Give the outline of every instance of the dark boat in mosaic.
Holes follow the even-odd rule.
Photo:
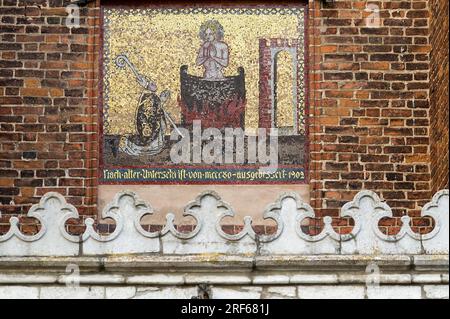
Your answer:
[[[181,86],[179,102],[181,108],[182,122],[184,126],[191,126],[194,120],[202,120],[202,127],[214,127],[218,128],[231,127],[244,127],[244,119],[246,99],[245,80],[245,73],[242,67],[238,67],[238,75],[225,77],[223,80],[207,80],[201,77],[188,74],[188,66],[184,65],[180,68],[180,82]]]

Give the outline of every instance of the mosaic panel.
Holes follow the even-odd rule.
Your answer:
[[[307,111],[305,65],[305,6],[279,7],[260,6],[231,8],[206,7],[184,8],[160,6],[144,8],[102,7],[103,52],[102,57],[102,82],[100,183],[107,184],[151,183],[165,184],[292,183],[306,183],[307,134],[306,123]]]

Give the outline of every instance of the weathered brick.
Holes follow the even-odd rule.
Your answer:
[[[318,44],[309,52],[308,63],[311,77],[310,110],[312,115],[310,139],[319,142],[311,147],[311,201],[319,213],[328,208],[330,213],[336,213],[343,202],[344,192],[350,189],[354,192],[366,187],[375,188],[385,199],[392,200],[394,206],[407,211],[423,202],[431,181],[434,190],[448,187],[448,149],[444,144],[448,142],[448,76],[447,35],[448,15],[438,14],[448,11],[448,2],[432,0],[427,4],[423,1],[383,1],[381,13],[381,28],[368,28],[365,19],[366,1],[341,0],[319,6],[309,20],[310,45]],[[69,196],[69,201],[79,204],[80,213],[95,206],[94,195],[90,195],[80,183],[89,181],[84,177],[95,175],[96,163],[85,159],[98,158],[96,148],[90,145],[97,127],[90,124],[97,111],[96,90],[91,81],[99,81],[95,58],[86,52],[98,52],[100,47],[95,47],[94,34],[98,40],[100,28],[83,19],[81,28],[71,30],[63,25],[66,1],[52,0],[33,0],[42,7],[25,6],[25,1],[3,0],[0,51],[0,142],[4,150],[11,150],[2,161],[0,173],[7,185],[0,185],[6,192],[0,195],[0,202],[8,204],[12,200],[19,200],[23,205],[32,203],[45,192],[53,190]],[[26,184],[35,179],[43,182],[33,191]],[[22,180],[23,186],[14,186],[19,175]],[[319,196],[323,192],[330,196],[328,200]],[[91,9],[84,8],[83,18]],[[27,196],[19,196],[21,189]],[[14,143],[21,144],[18,151]],[[426,154],[429,147],[432,155]]]

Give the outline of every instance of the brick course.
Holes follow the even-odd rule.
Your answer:
[[[310,30],[315,29],[310,35],[312,69],[314,74],[310,84],[314,91],[310,97],[313,108],[311,123],[311,139],[312,205],[323,214],[337,216],[340,207],[362,189],[374,190],[392,207],[395,216],[406,214],[417,217],[422,206],[431,197],[430,144],[430,101],[429,88],[430,54],[431,48],[429,27],[431,14],[429,1],[337,1],[330,5],[317,1],[310,1]],[[380,27],[369,27],[366,21],[373,12],[367,10],[369,4],[379,6]],[[422,228],[430,225],[426,222],[413,222]],[[385,224],[395,226],[395,221]],[[448,29],[442,28],[444,34]]]
[[[395,216],[406,214],[417,217],[423,204],[429,200],[433,192],[448,185],[448,175],[443,173],[448,167],[448,118],[448,51],[445,50],[448,31],[447,1],[361,1],[337,0],[332,4],[309,0],[309,72],[311,204],[319,215],[337,216],[340,207],[362,189],[375,190],[393,209]],[[81,28],[69,28],[65,26],[67,0],[0,0],[0,151],[0,206],[3,216],[0,222],[0,232],[5,231],[7,221],[12,214],[22,214],[46,192],[56,191],[62,194],[85,215],[94,214],[96,201],[98,62],[100,33],[98,16],[100,0],[81,9]],[[378,5],[381,24],[378,28],[367,27],[366,19],[372,12],[365,11],[368,3]],[[398,230],[399,220],[383,222],[386,233]],[[431,221],[414,218],[413,225],[425,232]],[[22,218],[22,228],[30,232],[36,229],[32,219]],[[351,222],[333,219],[335,227],[347,232]],[[319,220],[312,224],[313,229],[322,227]],[[73,228],[79,227],[74,221]]]

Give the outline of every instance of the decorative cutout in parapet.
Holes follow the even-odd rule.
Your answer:
[[[8,213],[4,213],[2,217],[1,212],[0,213],[0,236],[5,235],[9,231],[11,227],[11,223],[17,224],[19,230],[22,234],[27,235],[35,235],[39,233],[42,225],[37,219],[23,215],[14,214]]]
[[[112,202],[105,207],[101,217],[112,219],[116,226],[111,234],[100,234],[93,226],[94,220],[90,218],[86,219],[86,230],[81,236],[75,236],[66,232],[66,224],[68,220],[80,218],[77,209],[65,201],[64,197],[56,193],[48,193],[35,205],[31,208],[27,216],[38,219],[42,226],[37,234],[28,236],[19,231],[17,218],[11,218],[11,226],[7,233],[0,235],[0,256],[56,256],[149,253],[176,254],[214,253],[229,254],[260,254],[264,255],[295,254],[448,254],[449,228],[449,193],[447,189],[437,193],[429,203],[422,208],[421,217],[428,216],[435,220],[435,227],[429,234],[420,234],[412,231],[409,217],[405,216],[401,218],[402,223],[399,233],[395,235],[386,235],[381,232],[378,225],[383,218],[392,217],[392,209],[372,191],[360,191],[352,201],[342,207],[340,216],[353,220],[354,226],[348,234],[339,234],[332,226],[332,217],[323,217],[324,226],[321,232],[313,235],[305,233],[302,227],[302,220],[316,217],[310,205],[303,202],[296,193],[283,194],[274,204],[269,205],[263,214],[263,219],[272,219],[276,224],[276,232],[269,235],[258,235],[252,227],[252,218],[244,216],[244,225],[241,231],[235,234],[228,234],[222,229],[221,221],[225,218],[235,216],[234,210],[214,192],[204,192],[186,206],[183,215],[195,219],[196,227],[187,232],[181,232],[174,226],[174,214],[168,214],[163,228],[158,231],[149,231],[141,225],[142,216],[154,214],[152,207],[133,193],[124,191],[117,194]]]
[[[153,213],[153,209],[147,212],[140,215],[137,221],[136,226],[137,230],[145,237],[154,238],[164,236],[169,233],[179,239],[189,239],[195,236],[199,231],[201,227],[201,220],[197,214],[198,208],[200,206],[200,202],[196,200],[196,201],[191,202],[186,206],[184,210],[183,217],[191,217],[195,220],[195,224],[190,231],[186,231],[184,232],[179,230],[180,227],[175,226],[175,213],[170,213],[166,215],[166,223],[161,230],[157,231],[149,231],[143,228],[140,222],[142,218],[146,215]]]
[[[413,216],[408,215],[395,215],[393,211],[394,217],[385,217],[380,220],[378,225],[381,232],[386,235],[395,236],[400,232],[401,228],[404,223],[409,223],[411,227],[411,230],[415,233],[424,235],[432,231],[435,227],[435,220],[428,216],[423,216],[423,217],[413,214]]]

